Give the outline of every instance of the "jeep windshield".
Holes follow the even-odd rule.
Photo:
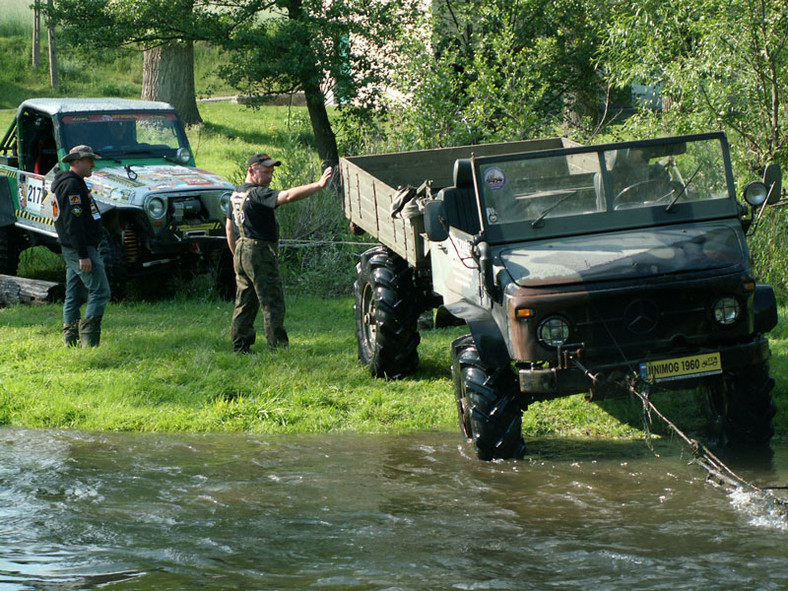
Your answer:
[[[179,148],[188,147],[182,125],[176,114],[171,112],[132,112],[92,113],[65,114],[60,121],[63,141],[66,152],[76,145],[85,144],[90,145],[102,157],[112,160],[119,160],[123,158],[161,158],[174,159]]]
[[[679,223],[689,221],[735,217],[738,213],[725,134],[714,133],[643,141],[474,158],[474,167],[481,200],[485,237],[491,242],[523,240]]]

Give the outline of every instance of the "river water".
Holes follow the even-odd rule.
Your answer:
[[[653,453],[644,442],[610,443],[591,439],[531,441],[527,460],[491,463],[477,461],[455,433],[431,432],[392,436],[338,434],[311,436],[101,434],[0,428],[0,590],[46,589],[179,590],[425,590],[788,589],[788,521],[782,507],[755,493],[725,491],[706,482],[703,469],[689,464],[678,443],[660,442]],[[788,445],[773,445],[773,456],[726,458],[733,469],[758,485],[788,484]]]

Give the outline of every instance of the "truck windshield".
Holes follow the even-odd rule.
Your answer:
[[[653,142],[641,142],[564,150],[493,157],[477,159],[477,182],[480,190],[486,228],[521,226],[528,235],[570,231],[574,224],[579,231],[588,231],[594,223],[601,228],[664,222],[674,223],[684,217],[730,213],[734,195],[724,137],[720,133],[703,136],[688,136]],[[715,212],[708,206],[715,203],[719,205]]]
[[[61,128],[66,151],[77,145],[83,144],[90,145],[99,155],[112,157],[129,156],[172,156],[181,147],[186,147],[186,142],[181,123],[174,113],[163,113],[125,112],[123,113],[90,113],[65,115],[61,121]]]

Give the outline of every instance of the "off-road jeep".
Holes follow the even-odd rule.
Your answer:
[[[532,402],[586,392],[591,398],[625,394],[633,386],[661,389],[705,389],[723,435],[730,441],[763,444],[773,435],[768,333],[778,320],[772,287],[757,282],[750,267],[745,232],[753,216],[737,199],[726,137],[722,132],[584,147],[558,139],[343,159],[346,214],[354,225],[374,235],[383,244],[361,255],[355,287],[359,356],[375,375],[394,378],[417,368],[418,319],[423,310],[440,305],[468,325],[470,333],[451,344],[452,371],[460,425],[481,458],[515,457],[522,453],[521,414]],[[779,186],[779,170],[770,167],[767,184],[756,180],[743,190],[748,204],[760,207]]]
[[[181,121],[176,111],[167,103],[116,99],[30,99],[21,104],[14,121],[0,143],[0,273],[16,274],[20,251],[40,243],[58,251],[53,219],[53,198],[48,188],[57,170],[68,168],[60,160],[73,146],[89,144],[101,158],[88,182],[103,219],[105,236],[100,247],[115,298],[123,297],[126,279],[175,265],[188,265],[193,272],[201,267],[213,269],[220,284],[231,276],[231,261],[224,237],[224,218],[233,186],[219,176],[197,168]]]

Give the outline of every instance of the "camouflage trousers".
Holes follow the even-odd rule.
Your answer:
[[[231,327],[231,338],[234,352],[247,352],[256,339],[254,324],[259,309],[262,307],[266,340],[270,349],[289,344],[287,333],[284,326],[285,310],[284,294],[278,266],[278,244],[271,242],[244,238],[240,238],[237,243],[234,258],[234,268],[236,276],[236,295]]]

